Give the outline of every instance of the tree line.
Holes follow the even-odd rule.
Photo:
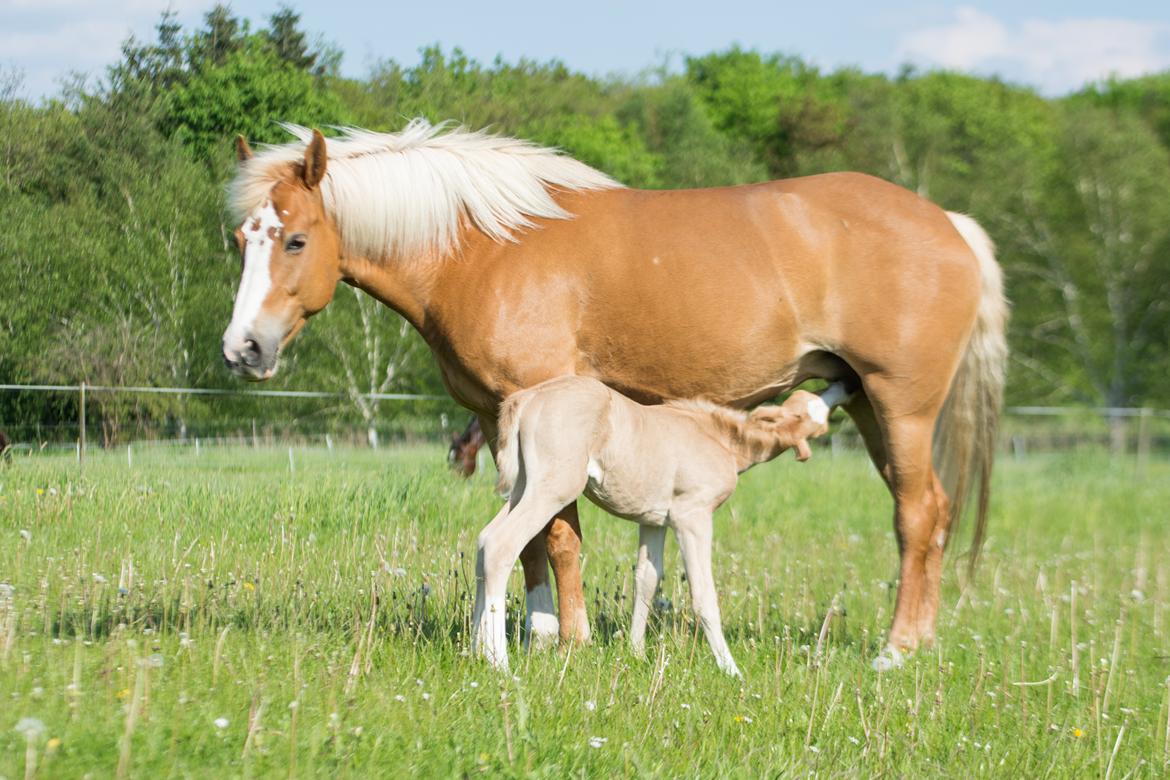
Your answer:
[[[40,105],[19,98],[19,74],[0,73],[0,382],[19,382],[232,387],[217,354],[240,268],[224,209],[224,185],[232,173],[231,138],[238,132],[259,143],[287,141],[276,121],[396,130],[413,116],[456,121],[556,146],[634,187],[664,188],[726,185],[836,170],[871,172],[978,219],[996,240],[1013,307],[1009,402],[1106,406],[1170,405],[1170,221],[1170,73],[1096,83],[1061,98],[1046,98],[1030,88],[952,72],[905,69],[893,76],[846,68],[826,72],[795,56],[734,48],[686,58],[680,70],[655,69],[635,78],[594,78],[555,62],[477,62],[456,49],[425,48],[417,65],[378,61],[363,79],[340,76],[341,51],[304,30],[298,13],[283,5],[257,30],[218,4],[191,30],[164,12],[151,40],[127,39],[118,60],[97,80],[76,81]],[[355,292],[340,288],[336,301],[310,324],[288,355],[274,387],[336,390],[349,400],[303,412],[309,425],[328,420],[375,426],[412,411],[364,401],[362,392],[443,392],[425,344],[398,316]],[[211,426],[258,410],[205,398],[96,397],[91,411],[106,441],[177,426]],[[0,393],[0,426],[74,420],[76,398]]]

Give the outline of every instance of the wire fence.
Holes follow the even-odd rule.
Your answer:
[[[315,446],[378,447],[393,443],[446,441],[467,424],[471,415],[445,396],[401,393],[352,393],[325,391],[49,384],[0,384],[0,392],[24,394],[53,394],[62,403],[52,421],[0,419],[0,432],[4,432],[18,454],[73,449],[79,459],[91,448],[174,448]],[[1001,448],[1017,457],[1049,451],[1104,450],[1117,455],[1135,455],[1141,460],[1170,454],[1170,410],[1147,408],[1007,406],[1001,430]],[[110,403],[133,404],[136,397],[168,398],[167,403],[150,408],[145,423],[139,409],[124,407],[120,410],[133,421],[119,430],[109,430]],[[862,441],[844,415],[831,434],[815,444],[834,449],[861,449]],[[353,411],[357,401],[378,402],[377,416],[361,420]],[[197,409],[185,402],[195,398],[204,402]]]

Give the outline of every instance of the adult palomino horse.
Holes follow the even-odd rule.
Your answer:
[[[991,242],[973,219],[950,213],[900,187],[866,175],[838,173],[736,187],[677,191],[630,190],[567,156],[516,139],[414,122],[396,135],[350,129],[328,142],[319,132],[288,126],[299,141],[253,154],[241,137],[236,144],[241,164],[229,193],[244,261],[241,282],[223,344],[224,359],[235,372],[257,381],[274,375],[279,351],[331,298],[339,280],[359,287],[404,316],[428,341],[451,396],[478,415],[491,442],[500,401],[513,392],[559,375],[590,375],[643,404],[681,397],[747,408],[815,376],[861,388],[846,406],[894,499],[901,576],[887,646],[891,656],[934,640],[943,547],[972,487],[977,495],[976,550],[985,528],[993,448],[1003,384],[1006,305]],[[547,637],[557,631],[546,573],[550,558],[558,588],[561,639],[589,637],[579,570],[580,531],[574,502],[522,553],[531,637]]]

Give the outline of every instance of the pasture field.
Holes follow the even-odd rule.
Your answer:
[[[938,648],[918,653],[900,670],[879,676],[869,668],[891,614],[895,555],[888,494],[861,454],[818,451],[807,465],[784,458],[750,472],[716,522],[716,572],[727,635],[745,678],[723,678],[689,615],[687,589],[672,540],[661,604],[642,660],[626,649],[637,528],[586,505],[584,570],[595,640],[590,646],[528,654],[513,647],[513,675],[501,676],[467,653],[476,533],[494,514],[493,469],[465,483],[447,473],[441,449],[297,451],[266,450],[158,451],[92,454],[82,468],[70,457],[19,458],[0,475],[0,777],[145,777],[762,776],[1159,777],[1170,771],[1170,464],[1155,459],[1140,476],[1133,462],[1094,455],[1033,456],[998,466],[989,541],[976,581],[962,591],[964,539],[949,554]],[[509,609],[522,619],[522,585],[517,566]]]

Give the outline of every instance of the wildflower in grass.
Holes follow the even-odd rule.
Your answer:
[[[116,698],[121,699],[125,699],[130,695],[130,691],[127,687],[116,692]]]
[[[607,741],[608,743],[608,738],[593,736],[588,739],[589,746],[593,748],[601,748]]]
[[[680,705],[683,710],[690,710],[692,706],[688,703],[683,703]]]
[[[491,761],[491,755],[487,753],[480,753],[478,757],[478,762],[481,764],[485,764]]]
[[[1078,739],[1083,737],[1084,733],[1082,729],[1078,728],[1074,728],[1072,733],[1074,737]]]
[[[405,702],[406,700],[405,696],[401,694],[399,694],[394,696],[395,701],[400,702]]]
[[[251,581],[246,581],[242,584],[244,588],[249,591],[255,591],[255,586]]]
[[[26,543],[31,541],[31,532],[26,529],[20,529],[19,534]]]
[[[469,684],[471,688],[477,688],[479,684],[477,681],[471,681]]]
[[[427,692],[423,692],[422,696],[423,700],[430,700],[431,696],[432,695]]]
[[[593,700],[586,700],[584,704],[585,709],[591,712],[596,709],[596,702]]]
[[[743,724],[752,724],[752,717],[745,715],[735,715],[734,718],[735,722]]]
[[[46,751],[51,752],[56,751],[62,743],[61,739],[57,737],[53,737],[48,740],[46,744]]]
[[[221,717],[216,718],[213,722],[214,726],[219,730],[223,730],[227,728],[230,724],[229,718]]]
[[[42,488],[37,487],[35,491],[37,496],[43,496],[45,492],[43,488]]]
[[[107,583],[107,578],[99,573],[95,572],[92,574],[92,578],[95,583],[100,585]]]
[[[14,730],[21,734],[29,741],[35,740],[39,740],[46,730],[46,726],[40,719],[32,717],[23,717],[17,723]]]

